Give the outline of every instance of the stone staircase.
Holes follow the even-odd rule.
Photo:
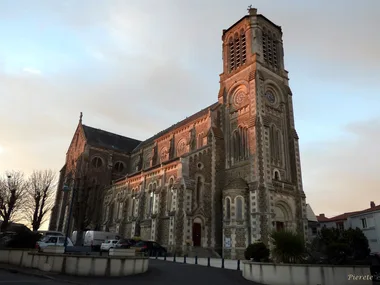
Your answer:
[[[196,247],[191,247],[191,249],[185,254],[189,257],[194,257],[196,256],[200,258],[208,258],[206,257],[215,258],[221,258],[219,254],[214,251],[214,250],[210,248]]]

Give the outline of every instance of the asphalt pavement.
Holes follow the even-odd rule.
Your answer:
[[[156,260],[150,260],[148,272],[138,275],[123,277],[80,277],[54,274],[46,275],[44,279],[28,276],[21,273],[10,273],[6,271],[0,270],[0,284],[14,284],[18,285],[35,284],[69,284],[68,282],[76,284],[89,285],[98,285],[103,284],[112,285],[127,284],[150,285],[156,282],[167,285],[195,285],[210,285],[210,283],[221,285],[261,285],[244,279],[240,270],[233,270],[209,267],[199,265],[195,265]],[[25,269],[23,273],[28,273]],[[45,279],[47,277],[53,279]]]

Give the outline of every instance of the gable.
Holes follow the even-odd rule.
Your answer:
[[[85,135],[87,143],[92,146],[118,151],[126,153],[129,153],[141,143],[141,141],[127,137],[126,137],[109,132],[84,125],[82,125],[83,131]]]

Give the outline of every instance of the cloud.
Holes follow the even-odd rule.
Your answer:
[[[344,135],[332,141],[323,141],[306,144],[301,147],[301,158],[303,171],[304,185],[304,190],[307,196],[307,200],[312,202],[311,206],[315,205],[316,214],[321,213],[325,213],[329,216],[337,215],[344,212],[359,210],[369,208],[370,201],[375,201],[380,204],[378,196],[380,181],[380,176],[378,175],[380,150],[378,143],[380,139],[380,118],[375,118],[371,120],[348,124],[343,131]]]
[[[246,14],[246,7],[252,3],[247,0],[238,1],[238,5],[227,0],[217,2],[200,0],[188,1],[163,0],[158,4],[147,1],[98,0],[95,6],[92,0],[76,1],[72,0],[60,1],[40,0],[38,5],[26,0],[20,0],[17,5],[0,3],[0,27],[22,26],[18,31],[38,40],[29,44],[40,53],[30,53],[29,45],[20,45],[8,30],[0,50],[0,74],[0,121],[1,145],[6,151],[1,154],[0,169],[21,169],[29,172],[36,168],[60,169],[64,162],[66,152],[79,119],[79,112],[84,112],[84,124],[143,140],[216,101],[219,87],[219,75],[222,71],[221,32]],[[376,134],[369,126],[377,126],[378,121],[351,123],[362,119],[354,109],[358,106],[369,113],[376,113],[379,106],[377,80],[380,76],[380,71],[375,64],[379,61],[380,39],[377,30],[379,18],[374,14],[380,2],[368,0],[365,5],[356,5],[354,0],[320,1],[316,4],[305,1],[262,1],[255,4],[259,12],[283,27],[286,66],[289,70],[294,98],[296,120],[304,126],[299,130],[305,190],[316,213],[323,211],[327,214],[366,207],[376,192],[378,162],[374,159]],[[319,140],[324,129],[340,131],[335,139]],[[6,67],[11,68],[15,57],[19,74],[5,72]],[[36,37],[31,36],[32,26],[39,28]],[[37,76],[38,70],[32,67],[39,67],[44,76]],[[17,55],[8,56],[17,46]],[[343,123],[350,124],[344,129],[339,129]],[[23,58],[34,59],[29,62],[22,62]],[[309,131],[318,125],[318,132]],[[342,99],[331,102],[333,97]],[[50,32],[43,37],[46,30]]]
[[[41,71],[37,69],[31,68],[27,68],[27,67],[23,69],[24,72],[33,74],[40,75],[41,73]]]

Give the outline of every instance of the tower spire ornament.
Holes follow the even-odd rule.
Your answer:
[[[247,10],[249,15],[256,15],[257,13],[257,9],[252,7],[252,5],[249,5]]]
[[[82,123],[82,120],[83,114],[84,113],[80,112],[80,117],[79,122]]]

